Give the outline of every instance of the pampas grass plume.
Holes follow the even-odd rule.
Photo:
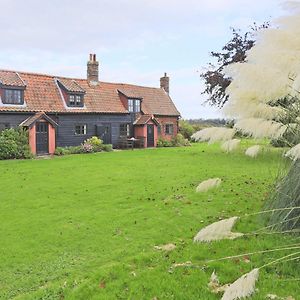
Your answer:
[[[297,145],[290,149],[285,155],[285,156],[290,158],[295,161],[299,159],[300,159],[300,144],[297,144]]]
[[[255,291],[255,284],[259,276],[259,269],[255,268],[257,269],[253,269],[250,273],[245,274],[238,279],[226,289],[224,294],[221,300],[232,300],[245,298],[251,296]]]
[[[214,178],[203,181],[199,184],[196,189],[196,192],[205,192],[211,189],[219,187],[221,183],[221,179],[219,178]]]
[[[218,141],[222,141],[231,140],[235,134],[236,133],[235,129],[228,128],[222,127],[210,127],[201,130],[193,134],[192,137],[195,141],[208,141],[209,143],[213,143]]]
[[[237,217],[233,217],[231,218],[222,220],[211,224],[200,230],[194,238],[194,242],[207,242],[225,239],[234,239],[243,235],[242,233],[237,233],[231,232],[232,229],[236,222],[239,218]]]
[[[226,141],[221,145],[221,149],[228,153],[234,151],[239,145],[241,141],[238,139],[234,139],[232,140]]]
[[[258,145],[254,145],[256,146],[252,146],[247,149],[245,153],[248,156],[253,158],[257,157],[258,153],[259,154],[261,147]]]

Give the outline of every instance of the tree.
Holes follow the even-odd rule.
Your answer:
[[[211,52],[211,57],[217,60],[216,64],[212,63],[209,63],[207,69],[204,73],[200,74],[200,77],[204,80],[205,84],[205,88],[202,94],[207,94],[209,97],[207,101],[210,105],[219,106],[221,109],[228,100],[228,96],[225,92],[226,88],[230,85],[231,79],[223,74],[223,71],[225,67],[233,63],[242,62],[246,62],[246,52],[254,46],[256,34],[259,29],[268,28],[270,23],[266,22],[261,25],[253,24],[248,32],[242,33],[240,29],[231,28],[232,33],[233,37],[226,43],[221,52]]]

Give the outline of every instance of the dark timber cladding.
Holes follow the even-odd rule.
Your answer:
[[[111,139],[113,145],[117,145],[118,139],[120,135],[120,124],[131,123],[130,115],[122,114],[117,115],[103,114],[61,114],[57,116],[57,120],[59,124],[56,135],[56,140],[57,146],[61,147],[66,146],[73,146],[78,145],[88,138],[94,136],[98,136],[97,127],[104,125],[111,124]],[[75,125],[86,125],[86,135],[75,135]]]

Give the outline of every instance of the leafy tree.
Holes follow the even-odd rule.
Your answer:
[[[256,33],[260,29],[264,29],[269,27],[269,22],[266,22],[261,25],[253,24],[248,32],[242,33],[240,29],[231,28],[232,34],[232,38],[226,43],[221,52],[216,52],[212,51],[210,54],[213,59],[216,59],[216,63],[209,63],[205,72],[200,74],[200,77],[204,80],[205,88],[202,94],[207,94],[209,97],[207,101],[210,105],[217,106],[222,108],[227,101],[228,97],[225,93],[226,88],[228,87],[231,82],[231,79],[225,76],[222,72],[225,67],[230,64],[240,62],[246,62],[246,52],[254,46]]]

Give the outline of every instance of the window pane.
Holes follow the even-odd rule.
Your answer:
[[[128,102],[128,111],[130,112],[134,112],[134,101],[131,99],[129,99]]]
[[[79,105],[80,105],[81,101],[81,97],[82,96],[76,95],[76,104]]]
[[[74,105],[75,103],[75,96],[74,95],[70,95],[69,98],[70,105]]]
[[[140,100],[135,100],[135,106],[134,111],[136,112],[140,112]]]

